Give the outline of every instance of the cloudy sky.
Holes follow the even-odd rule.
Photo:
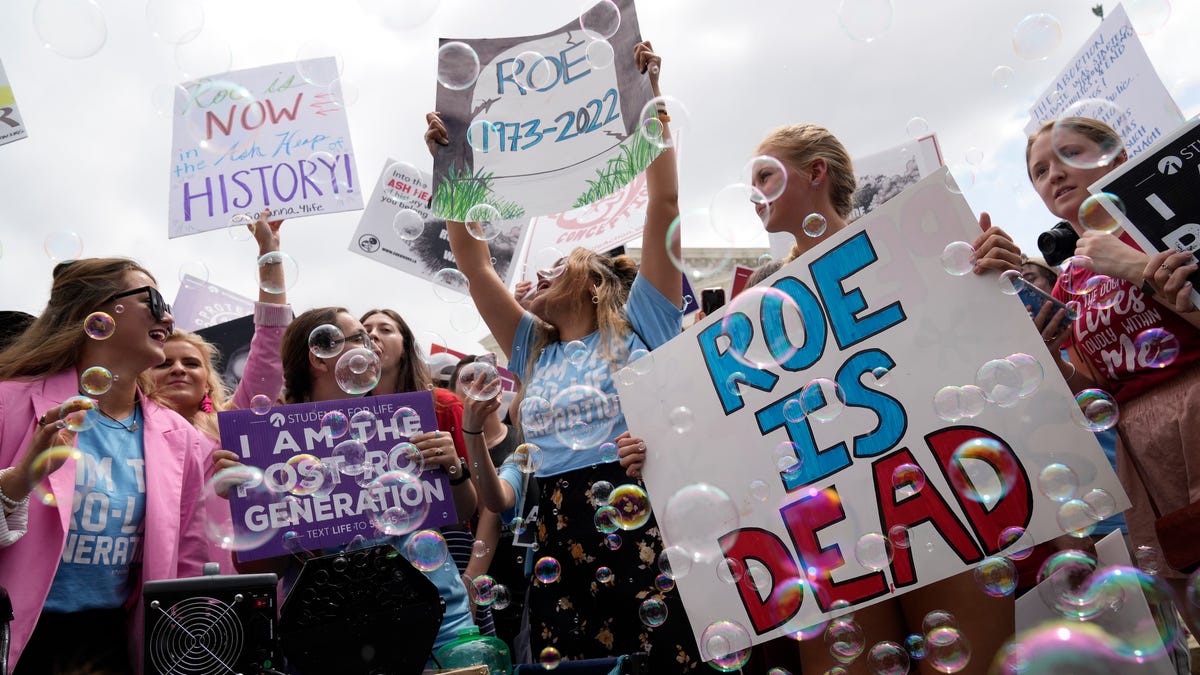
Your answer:
[[[209,72],[296,61],[297,55],[334,54],[344,63],[343,82],[358,93],[348,112],[359,173],[371,183],[388,155],[428,168],[431,162],[421,140],[424,113],[434,105],[437,37],[507,37],[544,32],[570,21],[584,5],[573,1],[386,0],[203,0],[7,0],[0,4],[0,53],[30,137],[0,148],[0,308],[38,312],[47,299],[52,262],[44,251],[47,234],[75,233],[85,256],[132,255],[155,272],[168,300],[177,292],[179,270],[206,268],[211,281],[248,296],[255,295],[255,246],[218,231],[169,241],[166,236],[171,124],[165,105],[172,84]],[[1022,164],[1027,109],[1097,25],[1089,0],[1008,0],[988,3],[941,0],[848,0],[840,22],[838,0],[719,2],[708,0],[643,0],[637,9],[643,34],[664,57],[662,88],[685,104],[690,114],[689,139],[681,158],[682,207],[706,207],[714,193],[734,181],[764,132],[783,123],[810,121],[830,127],[859,157],[905,143],[912,118],[921,117],[938,136],[945,160],[972,169],[975,183],[964,192],[975,213],[986,210],[1028,250],[1035,251],[1036,234],[1055,222],[1029,187]],[[435,333],[452,346],[471,350],[483,329],[462,333],[449,323],[447,306],[426,283],[346,251],[360,214],[353,212],[298,219],[284,226],[284,247],[299,263],[300,276],[289,297],[297,309],[340,303],[357,312],[373,306],[394,306],[426,337]],[[1200,113],[1200,84],[1194,64],[1194,36],[1200,27],[1200,2],[1139,0],[1126,6],[1157,72],[1186,114]],[[1029,61],[1014,51],[1013,32],[1024,16],[1048,12],[1060,21],[1064,35],[1043,60]],[[80,58],[69,58],[44,46],[37,29],[68,32],[78,23],[58,19],[85,10],[96,18],[58,48]],[[202,28],[195,39],[178,47],[153,34],[180,27]],[[1012,69],[1010,79],[995,74],[1000,66]],[[854,30],[875,37],[869,42],[854,38]]]

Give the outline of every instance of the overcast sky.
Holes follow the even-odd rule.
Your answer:
[[[0,308],[39,312],[47,299],[52,265],[43,248],[48,232],[73,232],[81,238],[84,256],[132,255],[154,271],[167,299],[175,298],[180,267],[202,263],[213,282],[253,298],[255,294],[255,245],[216,231],[169,241],[166,236],[171,124],[161,102],[168,86],[191,78],[197,68],[243,68],[294,61],[299,53],[336,55],[344,64],[343,79],[360,93],[348,112],[359,175],[372,184],[388,154],[424,167],[432,164],[422,144],[423,114],[434,105],[437,37],[496,37],[541,33],[570,21],[585,4],[570,1],[382,0],[323,2],[308,0],[150,0],[149,10],[202,8],[203,26],[197,38],[179,49],[154,35],[146,0],[95,0],[107,35],[103,46],[85,58],[67,58],[43,46],[33,25],[37,0],[6,0],[0,4],[0,53],[30,137],[0,148]],[[982,155],[966,197],[976,213],[986,210],[1031,253],[1038,233],[1054,223],[1024,177],[1023,154],[1027,109],[1097,25],[1089,0],[1005,0],[1001,2],[850,0],[882,32],[870,42],[853,39],[840,25],[838,0],[719,2],[708,0],[644,0],[637,6],[642,33],[664,57],[662,87],[688,107],[691,126],[681,168],[682,208],[706,207],[715,191],[736,180],[764,132],[787,122],[816,122],[831,128],[857,156],[905,143],[911,118],[922,117],[938,136],[946,162],[963,164]],[[289,298],[297,310],[338,303],[356,312],[375,306],[395,307],[427,338],[430,331],[458,348],[473,349],[482,329],[464,335],[451,326],[446,305],[422,281],[346,251],[360,213],[351,212],[298,219],[284,226],[283,246],[299,263],[300,277]],[[1189,116],[1200,111],[1194,40],[1200,25],[1200,2],[1141,0],[1127,7],[1146,49],[1168,89]],[[1047,12],[1060,20],[1064,38],[1043,61],[1028,61],[1014,52],[1012,31],[1026,15]],[[44,8],[82,6],[86,0],[41,0]],[[998,86],[994,73],[1000,65],[1013,69],[1008,87]],[[73,50],[94,51],[82,38]]]

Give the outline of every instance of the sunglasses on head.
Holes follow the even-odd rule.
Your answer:
[[[118,299],[138,295],[147,292],[149,299],[149,307],[152,315],[155,320],[160,322],[164,320],[167,314],[171,313],[171,308],[157,289],[152,286],[145,286],[118,293],[113,295],[100,304],[107,304]]]

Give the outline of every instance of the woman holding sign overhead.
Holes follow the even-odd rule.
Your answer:
[[[140,590],[144,581],[199,575],[207,553],[201,492],[204,482],[205,445],[199,433],[182,418],[140,393],[137,375],[164,360],[164,343],[173,330],[173,318],[151,275],[134,261],[117,257],[62,262],[55,267],[49,302],[34,323],[0,357],[0,583],[11,595],[15,617],[9,656],[16,673],[129,672],[140,659]]]
[[[1097,119],[1069,118],[1044,126],[1027,141],[1027,169],[1030,180],[1050,212],[1069,222],[1079,237],[1073,258],[1055,284],[1053,296],[1061,302],[1079,302],[1080,315],[1067,324],[1065,311],[1046,303],[1035,319],[1052,354],[1075,393],[1097,388],[1108,393],[1090,396],[1088,410],[1119,409],[1117,463],[1118,475],[1133,505],[1125,514],[1133,544],[1163,551],[1155,531],[1155,507],[1162,516],[1200,500],[1200,328],[1200,313],[1191,302],[1189,278],[1198,268],[1190,253],[1143,254],[1125,232],[1107,232],[1114,224],[1089,197],[1087,187],[1128,159],[1117,132]],[[1174,585],[1178,598],[1184,597],[1185,574],[1165,568],[1161,575]],[[1177,606],[1194,631],[1200,627],[1190,603],[1177,601]],[[1070,362],[1058,357],[1064,345]],[[1104,420],[1092,419],[1091,424],[1102,426]]]
[[[670,146],[646,169],[649,196],[644,233],[645,247],[640,271],[628,257],[613,258],[577,248],[539,279],[528,313],[519,305],[492,267],[487,243],[472,237],[464,223],[447,223],[451,246],[460,270],[466,275],[475,305],[523,381],[521,419],[526,438],[527,471],[535,471],[541,485],[538,559],[529,602],[533,654],[546,662],[616,655],[649,650],[653,672],[682,672],[699,666],[691,629],[675,590],[663,592],[655,585],[656,563],[662,544],[643,489],[629,479],[617,459],[615,440],[628,430],[615,395],[613,375],[641,350],[654,349],[681,331],[682,278],[668,256],[667,230],[678,215],[676,155]],[[646,42],[635,45],[634,58],[657,96],[660,59]],[[426,140],[432,150],[451,141],[437,113],[429,114]],[[658,109],[658,118],[665,128],[669,111]],[[610,491],[613,509],[603,509]]]
[[[800,642],[800,652],[805,671],[821,672],[837,666],[849,673],[868,673],[866,654],[847,664],[847,652],[829,648],[836,633],[844,646],[849,638],[861,639],[867,650],[883,640],[904,645],[906,636],[927,634],[927,614],[939,610],[950,613],[958,632],[944,636],[963,640],[969,660],[957,673],[986,673],[993,658],[1014,630],[1014,605],[1011,597],[995,598],[983,593],[971,570],[908,592],[896,598],[853,610],[853,621],[835,620],[828,629]],[[769,133],[757,148],[751,182],[770,202],[755,204],[766,231],[790,233],[796,240],[787,261],[801,256],[847,227],[857,183],[850,157],[842,142],[827,129],[813,123],[784,126]],[[979,219],[982,232],[972,244],[976,251],[975,273],[1020,268],[1020,252],[1003,231],[992,226],[986,213]],[[921,662],[920,672],[935,672],[929,659]],[[962,646],[953,642],[940,646],[943,654]]]

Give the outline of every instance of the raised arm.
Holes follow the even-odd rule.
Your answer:
[[[670,143],[649,166],[646,171],[648,203],[643,234],[643,249],[640,274],[677,307],[682,303],[682,273],[672,262],[669,252],[678,260],[681,254],[681,237],[678,227],[669,245],[667,238],[671,225],[679,216],[677,158],[669,128],[669,109],[660,103],[657,112],[663,127],[663,138]],[[634,55],[637,69],[648,76],[654,97],[661,96],[659,85],[661,58],[653,52],[649,41],[635,44]]]
[[[448,220],[446,224],[452,251],[458,267],[468,280],[470,294],[478,311],[505,354],[511,357],[513,339],[524,312],[495,270],[491,262],[491,254],[487,242],[475,239],[467,231],[465,224]],[[446,128],[438,113],[434,112],[426,115],[428,127],[424,137],[432,155],[437,145],[449,145],[449,140]]]
[[[260,268],[260,290],[254,313],[254,325],[255,329],[243,374],[232,399],[232,406],[236,409],[246,409],[251,407],[253,397],[260,394],[267,395],[273,405],[283,386],[282,363],[280,357],[280,347],[283,333],[292,318],[292,309],[286,302],[286,293],[274,294],[262,289],[265,284],[275,288],[284,288],[282,265],[269,265]],[[280,245],[279,229],[283,220],[269,221],[270,211],[265,209],[251,226],[259,246],[259,256],[278,250]]]
[[[487,401],[478,401],[468,398],[464,405],[463,427],[473,479],[475,483],[480,504],[488,510],[499,514],[511,508],[516,504],[516,493],[507,481],[501,479],[490,457],[483,433],[484,421],[491,415],[495,414],[500,405],[500,396]]]

